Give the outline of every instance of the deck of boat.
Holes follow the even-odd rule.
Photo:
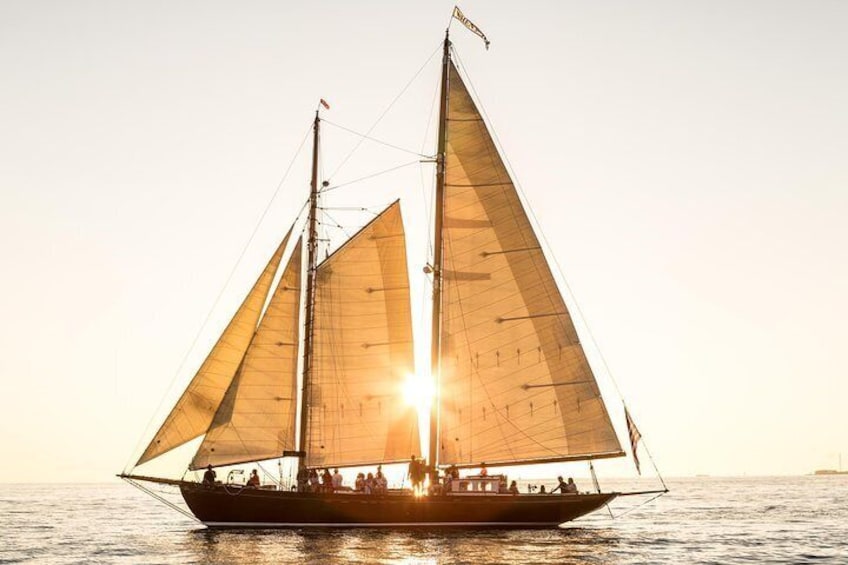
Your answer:
[[[212,487],[182,481],[179,488],[191,512],[207,526],[217,528],[293,528],[316,527],[443,527],[548,528],[570,521],[602,507],[616,497],[619,493],[573,494],[569,495],[507,494],[470,495],[456,494],[417,497],[407,492],[380,496],[355,493],[304,493],[220,485]]]

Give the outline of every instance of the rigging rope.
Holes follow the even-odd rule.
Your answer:
[[[643,506],[644,506],[666,494],[667,491],[658,493],[639,504],[627,509],[622,513],[614,516],[611,509],[608,504],[607,507],[613,519],[618,519]]]
[[[364,212],[372,214],[377,217],[381,212],[375,212],[372,208],[374,207],[347,207],[341,206],[339,207],[321,207],[322,210],[345,211]]]
[[[435,191],[432,186],[428,196],[428,192],[425,185],[424,174],[424,167],[419,168],[419,175],[421,183],[422,195],[423,201],[425,202],[427,218],[432,218],[433,214],[433,205],[435,197]],[[423,153],[428,140],[429,132],[432,124],[434,120],[436,101],[441,88],[441,84],[437,82],[435,86],[430,109],[428,116],[428,121],[425,130],[421,148],[421,152]],[[427,257],[433,257],[433,234],[427,229],[426,245],[427,243]],[[435,182],[435,177],[430,174],[431,184]]]
[[[430,159],[434,156],[411,150],[371,137],[367,134],[364,134],[338,124],[324,118],[322,122],[333,126],[344,131],[351,133],[360,137],[384,146],[392,148],[402,152]]]
[[[384,170],[359,178],[349,181],[324,188],[320,190],[321,194],[327,193],[343,187],[373,178],[419,163],[419,161],[415,160]]]
[[[383,111],[367,131],[365,135],[370,135],[372,131],[376,128],[385,116],[418,77],[435,55],[442,47],[442,43],[440,42],[427,59],[409,81]],[[365,138],[363,136],[359,141],[341,162],[331,174],[329,178],[334,178],[339,171],[348,161],[363,143]]]
[[[148,495],[161,502],[167,506],[189,518],[199,523],[203,523],[197,517],[170,501],[164,498],[163,496],[144,486],[138,482],[126,477],[122,477],[123,480]]]

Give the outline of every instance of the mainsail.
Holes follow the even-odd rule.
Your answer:
[[[200,368],[138,461],[138,466],[203,434],[208,430],[219,407],[236,373],[253,336],[261,313],[290,235],[290,229]]]
[[[403,402],[402,385],[414,370],[409,288],[404,233],[399,203],[395,202],[343,245],[317,268],[314,312],[313,357],[306,394],[309,407],[306,453],[306,466],[348,466],[396,462],[409,459],[410,454],[419,454],[419,437],[416,408]]]
[[[566,307],[513,184],[479,112],[452,62],[449,73],[443,239],[440,420],[439,463],[461,465],[555,461],[624,455]]]
[[[261,321],[258,329],[201,445],[190,466],[193,470],[211,464],[217,466],[280,457],[284,451],[295,449],[295,428],[300,300],[302,261],[301,243],[299,239]]]

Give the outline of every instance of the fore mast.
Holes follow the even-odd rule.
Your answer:
[[[307,428],[309,419],[308,408],[309,381],[312,368],[313,354],[315,285],[315,276],[317,265],[317,220],[316,216],[319,191],[318,186],[318,157],[320,130],[320,121],[319,110],[316,110],[313,126],[313,141],[312,164],[309,205],[307,251],[307,283],[305,293],[305,306],[303,368],[301,388],[301,398],[299,430],[298,473],[305,465],[307,438]]]

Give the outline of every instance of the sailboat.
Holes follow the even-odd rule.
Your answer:
[[[351,526],[552,527],[599,509],[626,493],[601,491],[552,495],[510,492],[505,475],[459,474],[460,470],[559,462],[588,461],[625,456],[575,327],[518,193],[482,116],[453,60],[448,28],[443,45],[435,182],[434,252],[427,270],[432,280],[431,378],[437,390],[429,417],[428,490],[396,489],[376,495],[356,491],[310,488],[303,479],[291,487],[248,488],[219,481],[176,480],[129,472],[118,475],[135,485],[148,482],[177,485],[191,514],[208,527],[347,527]],[[188,469],[195,471],[288,457],[304,478],[311,470],[404,464],[420,452],[417,410],[400,399],[404,380],[415,371],[411,308],[404,225],[399,201],[392,203],[327,257],[319,260],[317,206],[323,187],[318,167],[322,120],[319,107],[314,116],[309,211],[302,230],[292,225],[187,387],[132,469],[202,437]],[[482,37],[481,33],[456,10],[453,16]],[[452,480],[441,478],[447,468]]]

